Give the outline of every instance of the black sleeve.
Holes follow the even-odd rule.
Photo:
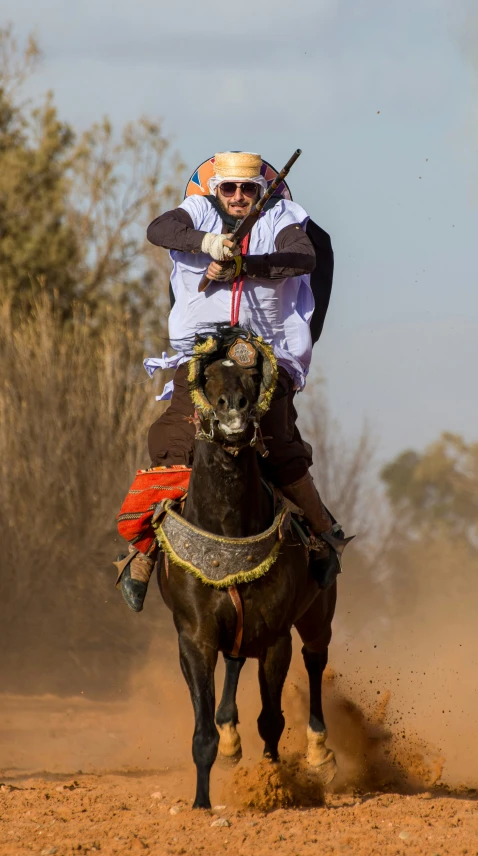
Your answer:
[[[147,230],[147,239],[152,243],[163,248],[176,250],[184,252],[201,253],[201,244],[206,232],[195,230],[192,219],[187,211],[179,207],[165,213],[152,221]]]
[[[310,273],[314,270],[316,261],[314,248],[308,236],[299,225],[289,225],[280,231],[275,240],[275,252],[269,254],[245,256],[246,274],[251,278],[272,279],[281,279]]]

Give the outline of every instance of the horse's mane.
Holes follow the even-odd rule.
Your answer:
[[[195,345],[203,343],[211,337],[217,341],[218,345],[215,354],[220,353],[230,347],[238,337],[258,339],[258,334],[250,328],[237,325],[232,326],[224,322],[219,322],[196,334],[195,339]]]

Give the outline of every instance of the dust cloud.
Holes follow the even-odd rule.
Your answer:
[[[394,629],[373,633],[366,623],[363,634],[349,640],[339,620],[331,656],[334,666],[324,687],[325,709],[331,745],[336,752],[340,771],[336,787],[391,788],[434,785],[438,780],[452,786],[474,786],[478,780],[475,741],[476,686],[472,683],[472,633],[460,633],[461,642],[434,633],[422,621],[420,629],[409,625],[398,645]],[[2,770],[24,775],[46,771],[64,774],[78,772],[181,771],[192,784],[192,763],[190,754],[193,720],[189,696],[179,668],[173,631],[153,642],[144,662],[138,662],[125,697],[106,702],[90,700],[83,695],[72,697],[3,695],[0,719],[0,753]],[[296,639],[293,661],[284,692],[285,729],[282,750],[283,758],[293,759],[305,751],[308,695],[305,673]],[[262,747],[255,723],[261,707],[254,661],[250,661],[243,670],[238,698],[245,767],[253,765],[260,759]],[[225,773],[215,773],[216,780],[224,783]],[[219,664],[217,685],[220,690],[222,668]]]

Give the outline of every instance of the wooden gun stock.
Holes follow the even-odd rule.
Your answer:
[[[287,175],[295,162],[302,153],[302,149],[297,149],[263,195],[254,206],[250,213],[243,218],[237,225],[232,234],[232,240],[237,243],[243,239],[251,230],[258,219],[262,211],[264,206]],[[205,273],[201,280],[198,290],[200,292],[206,291],[210,281]]]

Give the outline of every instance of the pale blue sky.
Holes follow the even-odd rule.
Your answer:
[[[249,0],[230,6],[211,1],[166,3],[161,0],[85,0],[75,5],[55,0],[3,0],[4,18],[13,22],[19,37],[35,29],[44,51],[44,63],[33,84],[36,92],[53,89],[62,115],[81,129],[106,113],[119,125],[144,113],[162,118],[189,170],[215,151],[230,148],[258,151],[279,168],[297,146],[304,152],[289,179],[294,196],[331,235],[336,255],[336,278],[324,335],[315,351],[314,362],[326,375],[331,406],[347,434],[356,436],[366,416],[376,437],[378,459],[387,458],[410,445],[421,447],[447,428],[478,439],[478,402],[475,379],[478,357],[478,266],[476,260],[478,225],[478,17],[473,0],[301,0],[266,3]]]

